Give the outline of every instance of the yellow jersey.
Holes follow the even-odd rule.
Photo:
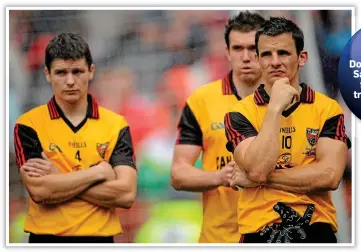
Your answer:
[[[202,147],[202,168],[206,171],[215,171],[222,168],[233,159],[232,155],[227,150],[225,146],[227,140],[225,136],[225,129],[223,121],[225,113],[237,103],[241,99],[237,94],[235,87],[232,80],[232,71],[223,78],[205,85],[195,90],[187,100],[180,119],[178,126],[179,133],[176,144],[182,144],[197,145]],[[239,240],[239,235],[237,231],[237,204],[239,193],[229,188],[221,186],[217,188],[209,191],[202,192],[203,208],[203,221],[200,235],[199,242],[204,243],[237,243]]]
[[[345,133],[343,110],[337,102],[322,94],[315,91],[304,83],[300,83],[302,89],[299,101],[282,113],[279,132],[279,154],[276,169],[300,169],[304,166],[316,161],[317,142],[320,137],[326,137],[342,141],[350,148],[351,144],[349,139]],[[263,187],[246,188],[241,191],[238,206],[238,224],[240,234],[255,233],[272,223],[281,222],[279,214],[273,210],[273,206],[279,201],[288,204],[302,217],[308,204],[315,204],[315,209],[310,224],[317,222],[329,223],[334,231],[337,232],[336,210],[332,202],[331,191],[311,194],[304,194],[294,193],[262,186]],[[270,98],[261,84],[255,93],[245,98],[227,113],[225,117],[225,123],[228,141],[227,148],[232,154],[236,147],[242,140],[257,135],[261,128]]]
[[[125,118],[104,108],[98,106],[92,96],[88,95],[87,117],[75,128],[65,116],[53,97],[48,104],[39,106],[20,116],[15,126],[14,133],[17,164],[19,168],[30,158],[41,158],[41,152],[44,152],[60,171],[64,173],[87,169],[103,160],[108,162],[114,167],[118,165],[125,165],[136,168],[134,155],[129,127]],[[122,229],[115,209],[101,207],[75,197],[69,200],[56,204],[49,205],[35,203],[30,197],[28,215],[26,220],[24,230],[36,234],[46,234],[62,236],[110,236],[122,233]]]

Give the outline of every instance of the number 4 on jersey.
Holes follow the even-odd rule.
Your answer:
[[[80,152],[80,151],[79,149],[76,153],[75,158],[76,159],[79,161],[81,161]]]

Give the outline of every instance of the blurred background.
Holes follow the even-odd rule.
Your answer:
[[[47,44],[54,35],[63,32],[75,32],[83,36],[90,46],[96,68],[95,78],[90,85],[90,91],[98,100],[99,104],[125,116],[129,123],[137,158],[138,174],[138,195],[134,206],[128,210],[117,210],[125,233],[116,237],[116,242],[159,243],[185,242],[190,243],[197,242],[202,218],[201,193],[176,192],[170,185],[169,178],[173,149],[177,131],[177,124],[181,109],[188,95],[195,89],[211,81],[222,77],[230,70],[225,54],[224,30],[227,19],[239,12],[235,10],[60,10],[11,10],[9,17],[9,99],[10,149],[9,184],[10,242],[27,242],[27,235],[23,231],[23,224],[26,217],[28,195],[20,180],[14,157],[13,128],[17,118],[23,113],[34,107],[48,102],[52,94],[51,86],[47,83],[43,72],[44,64],[44,52]],[[309,53],[309,61],[301,71],[301,79],[315,89],[339,101],[344,109],[347,135],[351,137],[351,114],[339,93],[337,77],[338,59],[343,48],[351,36],[351,10],[285,10],[281,11],[271,10],[251,11],[261,13],[264,17],[281,16],[292,19],[303,29],[305,36],[305,47]],[[337,234],[339,242],[351,242],[351,150],[349,160],[341,185],[333,195],[338,214],[338,219],[340,228]],[[200,158],[196,165],[201,168]]]

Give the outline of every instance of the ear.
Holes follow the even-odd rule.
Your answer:
[[[94,76],[95,71],[95,67],[94,64],[91,64],[89,71],[89,80],[92,80]]]
[[[50,83],[50,73],[47,67],[45,65],[44,70],[45,76],[48,83]]]
[[[299,56],[298,59],[298,63],[299,67],[301,67],[305,66],[306,63],[308,59],[308,52],[306,51],[301,51]]]
[[[226,44],[225,49],[226,56],[229,62],[231,62],[230,51],[230,50]]]

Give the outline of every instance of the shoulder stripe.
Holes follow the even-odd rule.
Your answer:
[[[241,137],[243,141],[245,138],[245,136],[244,136],[236,130],[233,127],[230,120],[230,113],[227,113],[226,116],[227,126],[228,124],[229,128],[235,136],[236,137]]]
[[[311,102],[312,104],[315,100],[315,91],[311,89],[312,97]]]
[[[51,120],[52,119],[54,119],[55,115],[54,117],[54,112],[52,108],[50,103],[52,102],[50,100],[49,103],[47,105]]]
[[[342,114],[342,124],[341,124],[343,128],[344,128],[344,124],[345,126],[344,121],[344,114]],[[342,131],[341,129],[343,137],[346,137],[346,133],[345,129],[343,129]]]
[[[226,135],[227,139],[231,142],[233,146],[232,149],[236,148],[240,142],[246,139],[246,137],[238,131],[234,129],[231,123],[230,113],[225,114],[225,123]]]
[[[258,89],[257,89],[254,94],[256,101],[257,104],[260,105],[265,104],[265,102],[262,97]]]
[[[239,137],[236,136],[236,134],[233,129],[230,122],[230,117],[228,113],[226,115],[225,126],[227,137],[232,143],[234,149],[237,146],[240,141],[239,142]]]
[[[223,95],[231,95],[232,93],[231,83],[230,81],[231,75],[229,72],[222,80],[222,89]]]
[[[227,94],[232,94],[231,80],[229,79],[231,78],[229,74],[227,80],[227,87],[228,91],[227,89]]]
[[[345,133],[344,130],[342,130],[343,125],[344,121],[344,116],[342,113],[339,117],[336,130],[336,136],[340,137],[338,138],[343,138],[345,137]]]
[[[224,79],[223,78],[222,83],[223,94],[226,94],[227,93],[226,88],[227,90],[226,79]]]
[[[16,152],[16,161],[19,168],[26,162],[23,148],[21,144],[21,143],[18,132],[18,124],[16,124],[15,127],[14,131],[15,131],[14,137]]]
[[[52,97],[48,103],[48,107],[50,114],[51,119],[56,119],[60,118],[60,114],[59,114],[55,105],[54,100],[56,98]]]
[[[57,109],[55,105],[55,96],[51,101],[51,105],[53,109],[55,118],[60,118],[60,114],[59,114]]]
[[[254,101],[257,105],[260,104],[260,101],[258,97],[257,96],[257,91],[255,91],[254,96]]]
[[[226,119],[225,125],[226,123],[225,131],[227,139],[233,139],[235,138],[234,135],[233,136],[229,128],[227,120]],[[232,144],[234,144],[233,142],[232,140]]]
[[[230,131],[231,125],[229,125],[229,115],[230,117],[229,113],[226,113],[225,118],[225,126],[227,127],[225,127],[227,135],[230,136],[227,138],[232,139],[234,139],[236,137],[234,133],[232,133],[231,129]]]
[[[315,92],[312,88],[307,85],[306,88],[306,97],[305,102],[308,103],[313,103],[315,99]]]
[[[99,110],[98,105],[94,98],[92,96],[92,117],[95,119],[99,119]]]

